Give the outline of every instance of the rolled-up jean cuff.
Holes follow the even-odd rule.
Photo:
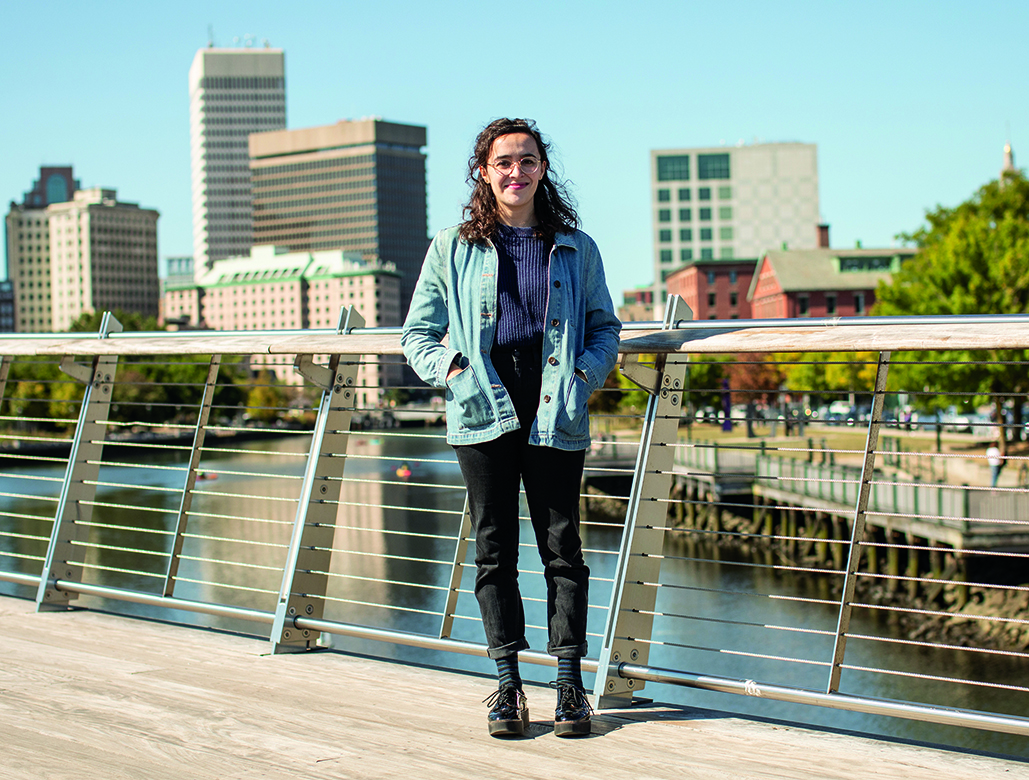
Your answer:
[[[557,647],[553,647],[548,642],[547,653],[558,658],[581,658],[586,656],[588,648],[587,643],[582,644]]]
[[[529,644],[524,638],[497,648],[488,648],[488,657],[494,660],[511,656],[517,654],[519,651],[529,649]]]

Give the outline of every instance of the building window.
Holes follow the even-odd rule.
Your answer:
[[[714,271],[708,271],[706,275],[708,285],[714,285],[716,280],[716,275]]]
[[[738,281],[738,272],[735,270],[731,270],[729,273],[729,281],[730,285],[735,285]]]
[[[689,155],[677,155],[675,156],[661,156],[657,157],[657,177],[658,181],[687,181],[690,179],[689,172]]]
[[[680,188],[678,191],[678,197],[680,201],[691,201],[691,190],[688,188]]]
[[[732,219],[732,207],[724,206],[719,208],[719,220],[728,220]]]
[[[854,304],[855,314],[862,315],[865,313],[865,297],[863,293],[854,293]]]
[[[48,178],[45,186],[46,192],[46,200],[47,204],[65,202],[69,200],[67,184],[64,178],[57,174],[51,174]]]
[[[657,200],[660,202],[669,202],[671,198],[671,193],[669,189],[659,189],[657,192]]]
[[[711,241],[713,237],[713,232],[712,228],[701,228],[700,233],[700,241]]]
[[[720,154],[702,154],[698,155],[698,178],[702,180],[715,179],[730,179],[729,153],[722,153]]]
[[[658,213],[658,218],[659,222],[671,222],[671,209],[661,209]]]
[[[721,240],[732,240],[733,236],[733,228],[730,226],[722,226],[719,230],[719,235]]]
[[[840,258],[839,262],[840,272],[857,272],[887,270],[891,269],[892,258],[888,257],[857,257],[855,258]]]
[[[680,241],[692,241],[692,229],[680,229]]]
[[[809,299],[807,294],[800,294],[797,299],[797,310],[800,317],[808,316],[809,312]]]
[[[714,259],[714,252],[713,248],[707,247],[709,248],[701,248],[701,259]]]
[[[660,242],[665,243],[671,242],[672,238],[672,230],[661,230],[659,233],[659,238]]]
[[[716,293],[710,291],[707,296],[707,305],[710,307],[714,307],[716,304]]]
[[[660,250],[660,263],[671,263],[673,258],[672,250],[668,249]]]
[[[837,311],[837,294],[826,294],[826,316],[835,316]]]
[[[693,253],[692,249],[685,248],[681,250],[680,255],[683,262],[691,261],[693,258]]]
[[[731,308],[732,307],[736,307],[738,304],[738,292],[731,292],[729,298]]]
[[[698,189],[698,199],[700,200],[711,201],[711,188],[707,187],[703,187]]]
[[[700,208],[699,211],[699,219],[702,221],[710,221],[712,218],[712,208]]]
[[[722,247],[720,250],[720,259],[734,259],[734,251],[732,247]]]
[[[729,186],[719,186],[718,189],[718,196],[720,200],[724,200],[732,198],[732,188]]]
[[[689,208],[680,208],[679,211],[679,220],[683,222],[688,222],[692,220],[692,210]]]

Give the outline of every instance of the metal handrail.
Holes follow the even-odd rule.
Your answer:
[[[675,384],[675,370],[682,370],[689,353],[887,352],[901,349],[924,350],[1029,348],[1029,316],[931,317],[692,322],[672,317],[664,323],[627,323],[622,334],[621,351],[625,357],[648,353],[659,357],[655,371],[659,379],[665,376],[638,442],[622,442],[637,451],[632,456],[637,484],[652,478],[647,475],[665,475],[671,481],[704,479],[714,483],[732,471],[734,476],[745,470],[741,465],[754,460],[754,478],[778,486],[778,496],[818,494],[823,486],[837,485],[831,496],[834,506],[800,505],[804,512],[832,510],[853,505],[861,486],[866,504],[857,506],[863,528],[864,516],[869,515],[869,527],[878,527],[874,516],[891,513],[930,516],[930,521],[962,531],[1004,520],[1004,516],[978,520],[962,515],[972,502],[960,498],[969,492],[960,486],[905,485],[897,478],[877,478],[869,468],[863,476],[853,465],[843,487],[838,477],[844,467],[798,464],[790,459],[757,453],[753,444],[732,444],[697,450],[696,445],[667,440],[667,431],[646,428],[670,419],[670,407],[659,402],[679,405],[685,388]],[[0,336],[0,356],[46,358],[73,356],[101,361],[117,356],[274,354],[276,355],[339,355],[373,353],[378,355],[399,355],[400,328],[354,328],[343,334],[334,331],[242,331],[242,332],[115,333],[104,338],[89,337],[88,334],[9,334]],[[810,687],[755,681],[712,672],[710,675],[665,668],[660,665],[636,661],[646,657],[646,647],[664,644],[634,630],[609,628],[603,642],[615,642],[598,659],[585,659],[584,670],[597,672],[599,697],[601,679],[660,683],[1029,735],[1029,718],[898,701],[839,692],[831,681],[828,691],[819,692]],[[480,643],[451,638],[449,635],[433,636],[394,628],[381,628],[322,617],[303,610],[309,585],[284,585],[280,610],[241,606],[84,581],[59,575],[35,576],[27,573],[0,570],[0,581],[51,592],[60,601],[73,593],[272,625],[272,642],[297,641],[298,637],[322,633],[484,657],[486,648]],[[724,625],[753,626],[767,630],[809,630],[812,633],[846,638],[848,621],[841,618],[839,630],[802,629],[796,626],[758,626],[758,622],[678,614],[660,604],[634,602],[640,590],[659,592],[664,585],[655,574],[640,574],[632,567],[648,558],[653,562],[665,556],[660,545],[674,531],[688,535],[692,527],[666,529],[662,524],[642,523],[634,513],[657,506],[663,515],[667,507],[690,505],[719,511],[739,503],[716,496],[707,498],[669,498],[668,495],[632,493],[627,499],[630,515],[624,525],[624,536],[615,577],[597,577],[599,583],[613,583],[611,615],[633,612],[648,619],[720,620]],[[395,480],[320,476],[311,470],[313,459],[323,452],[322,438],[335,436],[347,426],[333,423],[314,437],[314,447],[307,457],[309,470],[304,477],[291,477],[293,483],[302,482],[314,498],[331,507],[331,513],[398,507],[397,499],[317,499],[318,485],[335,485],[333,489],[399,489],[401,483]],[[903,545],[814,536],[814,532],[786,525],[771,532],[761,530],[757,522],[745,533],[737,530],[724,531],[714,515],[710,526],[695,529],[696,538],[733,534],[738,538],[762,535],[780,545],[818,545],[858,550],[881,544],[884,548],[895,549]],[[303,560],[304,550],[315,548],[303,539],[303,528],[323,524],[309,521],[301,510],[294,524],[294,540],[257,542],[237,530],[230,537],[186,532],[184,525],[172,534],[183,539],[214,538],[220,544],[262,544],[273,550],[291,549],[290,561]],[[130,543],[105,538],[101,544],[88,543],[101,558],[87,563],[101,580],[106,575],[143,575],[142,568],[120,567],[102,561],[104,550],[133,550]],[[258,583],[219,581],[217,573],[182,578],[213,590],[222,588],[258,594],[274,591]],[[735,651],[740,657],[766,657],[778,663],[833,667],[837,678],[843,667],[841,642],[836,657],[829,663],[797,657],[774,658],[758,651]],[[461,572],[470,566],[461,552],[467,545],[468,530],[462,530],[456,538],[457,553],[453,562],[452,598],[467,598],[468,591],[460,587]],[[60,502],[99,510],[118,506],[86,495],[65,491]],[[201,560],[212,571],[225,566],[248,566],[225,556],[208,553],[199,558],[180,552],[184,560]],[[827,561],[823,565],[792,565],[792,569],[809,573],[824,571],[853,578],[863,576]],[[90,477],[72,480],[70,466],[68,479],[94,490],[113,486],[128,487],[131,483]],[[657,532],[657,552],[638,552],[632,534]],[[662,447],[674,453],[666,465],[655,467],[646,454]],[[185,503],[179,515],[218,522],[218,514],[192,509]],[[232,517],[230,522],[290,525],[285,519]],[[524,653],[525,661],[542,665],[553,665],[554,659],[542,653]],[[104,445],[102,434],[80,443],[99,453]],[[328,393],[318,407],[324,411],[333,405],[332,383],[322,389]],[[385,551],[360,552],[377,560],[402,559]],[[932,584],[932,577],[896,577],[893,580]],[[838,605],[849,618],[849,610],[863,606],[858,599]],[[260,497],[296,506],[292,495]],[[630,458],[616,446],[607,447],[610,458]],[[875,462],[875,445],[865,446],[865,463]],[[603,472],[613,476],[626,471],[606,463]],[[317,570],[300,564],[297,571],[306,578]],[[117,524],[92,522],[98,528],[118,531]],[[434,487],[417,483],[403,483],[405,490]],[[383,579],[395,586],[416,587],[417,584]],[[96,456],[96,463],[117,466],[118,462]],[[932,491],[932,507],[917,491]],[[447,563],[432,556],[421,556],[420,562]],[[96,415],[92,424],[102,429],[106,418]],[[196,455],[198,445],[175,445]],[[768,504],[769,512],[795,508]],[[85,553],[67,559],[83,565]],[[717,648],[697,646],[693,649],[703,654]],[[121,533],[142,533],[148,529],[122,529]],[[917,544],[906,545],[913,550],[933,551]],[[127,509],[155,512],[152,508],[124,506]],[[85,420],[91,401],[81,403]],[[52,569],[53,540],[46,565]],[[118,379],[103,380],[95,388],[102,388],[106,380],[114,387]],[[703,560],[695,556],[680,556],[681,561]],[[194,482],[198,468],[186,469]],[[356,464],[371,456],[353,455]],[[352,604],[364,603],[360,598],[343,599]],[[799,476],[782,471],[800,468]],[[729,457],[743,459],[729,467]],[[631,700],[634,685],[626,684]],[[603,610],[599,604],[591,604],[591,610]],[[158,554],[139,548],[145,556]],[[345,445],[340,457],[348,457]],[[326,569],[326,577],[338,576]],[[170,489],[159,486],[154,493]],[[347,551],[327,549],[341,555]],[[187,492],[194,489],[187,479]],[[232,426],[211,426],[231,430]]]
[[[977,349],[1024,348],[1029,342],[1029,315],[965,315],[942,317],[875,317],[706,321],[676,320],[663,330],[660,322],[625,322],[620,347],[621,353],[737,353]],[[102,339],[86,334],[0,334],[0,353],[11,356],[199,354],[360,354],[401,355],[400,328],[354,328],[341,335],[329,329],[260,331],[130,331],[111,334]]]

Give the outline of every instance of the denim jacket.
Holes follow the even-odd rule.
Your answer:
[[[470,243],[460,238],[457,226],[439,231],[430,246],[416,286],[402,336],[403,353],[416,373],[431,386],[446,388],[447,442],[453,445],[475,444],[491,440],[520,427],[513,404],[490,360],[498,310],[497,280],[498,254],[492,243]],[[568,450],[586,449],[590,444],[587,399],[602,384],[616,362],[621,324],[616,317],[605,279],[601,257],[595,242],[582,231],[557,235],[549,259],[549,286],[543,343],[543,370],[540,402],[528,442]],[[455,358],[463,369],[448,382],[447,373]],[[440,343],[449,331],[448,345]],[[578,368],[586,379],[575,373]]]

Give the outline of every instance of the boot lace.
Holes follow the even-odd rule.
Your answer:
[[[559,706],[565,706],[569,708],[585,709],[589,714],[593,714],[594,710],[587,700],[585,692],[579,687],[572,683],[553,681],[549,683],[549,687],[558,690]]]

